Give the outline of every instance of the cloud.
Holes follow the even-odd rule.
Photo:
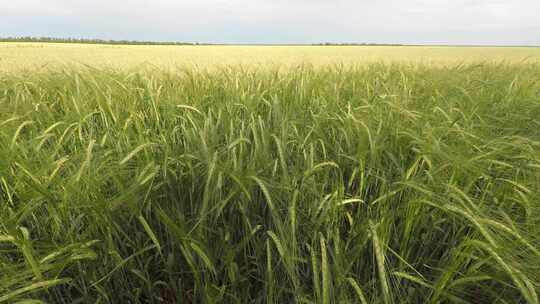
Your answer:
[[[176,0],[47,0],[14,0],[0,3],[0,35],[7,36],[15,35],[97,37],[109,39],[169,40],[213,42],[304,43],[328,41],[336,42],[423,43],[469,43],[474,42],[490,44],[540,44],[540,18],[536,15],[540,10],[540,0],[517,0],[512,2],[499,0],[411,0],[407,1],[393,0],[250,0],[200,0],[196,1]]]

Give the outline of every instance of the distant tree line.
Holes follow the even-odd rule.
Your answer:
[[[0,37],[0,42],[33,42],[56,43],[71,43],[94,44],[126,45],[217,45],[219,44],[203,43],[182,42],[164,41],[149,41],[127,40],[113,40],[97,39],[75,38],[38,37],[24,36],[26,37]],[[325,42],[323,43],[315,43],[310,45],[317,46],[401,46],[404,44],[389,44],[367,43],[335,43]]]
[[[0,37],[0,42],[35,42],[58,43],[72,43],[95,44],[100,44],[123,45],[199,45],[199,43],[177,42],[164,42],[148,41],[126,40],[114,40],[96,39],[74,38],[66,38],[44,37],[8,37],[4,38]]]

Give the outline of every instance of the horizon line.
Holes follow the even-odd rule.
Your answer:
[[[305,43],[267,43],[245,42],[197,42],[183,41],[143,40],[111,39],[94,38],[52,37],[43,36],[41,37],[32,36],[13,36],[9,37],[0,37],[0,42],[41,43],[49,43],[98,44],[109,45],[113,44],[118,45],[159,45],[182,46],[409,46],[414,47],[421,46],[430,47],[428,46],[439,47],[534,47],[540,47],[540,45],[530,44],[480,44],[458,43],[384,43],[358,42],[327,42]]]

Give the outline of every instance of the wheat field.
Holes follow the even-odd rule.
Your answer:
[[[133,45],[108,45],[61,43],[5,43],[0,43],[0,72],[26,71],[33,72],[50,69],[74,66],[79,67],[83,66],[102,67],[137,71],[143,68],[169,69],[181,66],[203,68],[224,67],[233,65],[238,66],[263,68],[279,66],[286,67],[307,64],[317,66],[346,64],[351,65],[380,62],[440,65],[504,62],[511,63],[538,63],[540,59],[540,48],[526,47],[468,47],[420,46],[220,46],[155,46]]]
[[[539,303],[540,283],[540,68],[536,48],[374,47],[117,46],[61,44],[0,44],[0,303],[410,303]]]

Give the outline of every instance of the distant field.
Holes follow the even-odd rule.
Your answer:
[[[68,65],[90,65],[96,67],[107,67],[127,69],[138,69],[142,66],[147,67],[166,67],[185,66],[212,67],[226,65],[241,65],[256,66],[277,65],[286,66],[304,64],[312,64],[316,66],[332,64],[360,64],[374,62],[389,62],[435,64],[441,65],[476,62],[540,62],[540,48],[524,47],[450,47],[382,46],[153,46],[66,44],[60,43],[0,43],[0,72],[56,68]]]

